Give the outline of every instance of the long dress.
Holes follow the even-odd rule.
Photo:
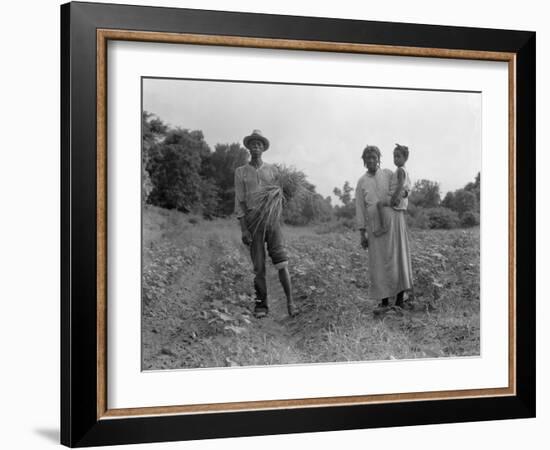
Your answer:
[[[375,236],[373,232],[379,222],[377,201],[387,198],[390,189],[391,171],[387,169],[379,169],[373,174],[367,172],[358,180],[356,191],[356,213],[358,229],[366,228],[369,244],[369,268],[370,278],[369,297],[373,299],[381,299],[394,296],[403,291],[412,289],[413,285],[412,270],[405,211],[388,207],[382,208],[389,231],[379,236]]]

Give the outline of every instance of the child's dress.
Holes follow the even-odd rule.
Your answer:
[[[388,200],[388,204],[392,205],[391,204],[391,199],[397,188],[399,184],[398,179],[398,172],[399,168],[397,168],[392,174],[390,181],[390,190]],[[408,196],[404,198],[401,196],[397,205],[393,207],[396,210],[407,210],[408,204]],[[411,183],[408,172],[404,166],[401,167],[405,173],[405,178],[403,186],[403,190],[405,190],[410,193],[411,187]]]

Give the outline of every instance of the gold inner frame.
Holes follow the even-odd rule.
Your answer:
[[[97,235],[97,419],[112,419],[125,417],[226,412],[332,406],[430,400],[439,400],[484,397],[511,396],[516,395],[516,175],[515,162],[516,154],[515,141],[516,119],[516,53],[377,45],[333,42],[254,38],[230,36],[149,32],[107,29],[97,29]],[[107,238],[107,112],[107,44],[108,40],[114,40],[242,47],[372,54],[399,56],[424,57],[500,61],[508,63],[509,85],[509,131],[509,168],[508,172],[509,218],[508,243],[509,247],[509,316],[508,320],[509,346],[508,387],[483,389],[438,391],[372,395],[254,401],[192,405],[156,406],[132,408],[108,409],[107,400]]]

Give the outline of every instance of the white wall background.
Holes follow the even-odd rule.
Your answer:
[[[0,352],[0,447],[40,449],[58,445],[59,403],[59,0],[33,0],[24,2],[5,2],[0,19],[2,66],[0,73],[0,122],[2,126],[2,155],[0,180],[3,206],[0,233],[4,241],[0,251],[1,277]],[[127,3],[240,11],[498,28],[533,30],[537,32],[537,162],[538,212],[537,261],[538,415],[536,419],[337,432],[144,445],[134,448],[183,449],[240,449],[311,448],[358,448],[456,449],[489,447],[498,449],[547,448],[550,422],[550,390],[548,384],[550,364],[550,327],[545,325],[549,310],[547,292],[543,291],[542,280],[550,271],[550,264],[544,254],[550,250],[548,234],[543,232],[550,218],[543,196],[550,192],[544,177],[550,162],[549,152],[550,134],[543,124],[548,124],[549,85],[543,81],[549,79],[550,32],[544,3],[533,0],[490,2],[471,0],[450,3],[431,0],[371,2],[320,0],[313,2],[290,0],[265,1],[239,0],[140,1],[132,0]]]

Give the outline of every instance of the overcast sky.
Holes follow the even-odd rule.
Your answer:
[[[413,182],[424,178],[439,182],[443,196],[447,191],[458,189],[473,179],[481,167],[481,93],[424,91],[354,87],[310,86],[162,79],[143,79],[143,108],[173,126],[202,130],[206,141],[213,150],[216,143],[242,142],[242,138],[258,128],[270,141],[270,149],[263,155],[266,162],[291,165],[303,171],[324,197],[330,195],[336,200],[332,192],[335,186],[341,187],[347,179],[354,188],[358,179],[365,171],[360,158],[363,148],[368,144],[377,145],[382,153],[382,167],[394,170],[392,152],[396,142],[408,146],[411,154],[406,165]]]

